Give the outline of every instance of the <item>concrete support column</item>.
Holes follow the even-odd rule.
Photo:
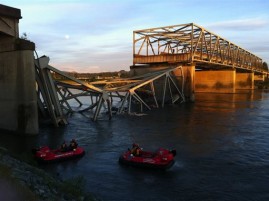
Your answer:
[[[9,44],[5,43],[5,46],[1,46],[0,51],[0,94],[1,92],[0,101],[0,129],[6,130],[21,134],[38,134],[38,118],[37,105],[36,88],[35,77],[34,58],[33,51],[35,47],[34,43],[25,40],[12,38]]]
[[[182,66],[184,81],[184,95],[187,103],[188,102],[194,102],[195,100],[195,87],[194,83],[195,77],[195,65],[192,65],[188,66]]]
[[[248,73],[242,73],[236,72],[236,89],[254,89],[254,72]]]
[[[259,81],[264,82],[265,80],[265,75],[263,74],[257,74],[255,75],[254,73],[254,79],[255,81]],[[268,76],[268,75],[267,74],[267,76]]]
[[[236,71],[234,70],[212,70],[208,71],[196,71],[195,84],[195,92],[204,92],[223,93],[235,93],[235,89]]]

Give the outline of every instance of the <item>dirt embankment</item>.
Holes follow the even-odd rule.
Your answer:
[[[53,177],[44,171],[37,168],[15,158],[11,156],[5,151],[0,151],[0,200],[6,200],[19,201],[23,200],[32,201],[51,201],[56,200],[69,201],[74,200],[79,201],[95,201],[99,200],[84,191],[85,182],[82,177],[73,178],[72,180],[62,181]]]

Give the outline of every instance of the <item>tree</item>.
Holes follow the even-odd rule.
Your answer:
[[[26,32],[25,32],[23,33],[22,34],[20,38],[22,38],[20,39],[28,40]]]
[[[265,62],[263,62],[263,69],[267,71],[268,71],[268,64]]]

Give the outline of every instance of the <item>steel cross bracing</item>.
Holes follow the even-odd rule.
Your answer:
[[[209,68],[220,67],[228,67],[244,69],[267,74],[268,72],[263,69],[263,64],[262,59],[246,50],[223,38],[193,23],[186,24],[138,30],[133,32],[133,56],[134,54],[133,63],[135,64],[164,63],[196,63],[200,66]]]
[[[113,113],[121,114],[122,113],[126,113],[130,114],[138,108],[142,113],[145,108],[149,110],[153,108],[158,108],[160,101],[162,108],[167,100],[172,103],[179,102],[184,102],[185,100],[183,92],[184,82],[183,72],[181,66],[150,73],[126,79],[117,79],[106,81],[88,83],[77,79],[49,65],[49,57],[42,57],[35,60],[36,68],[37,91],[38,97],[38,105],[43,115],[45,115],[47,111],[54,124],[58,126],[59,123],[67,124],[66,115],[64,114],[75,112],[91,112],[93,120],[96,121],[101,113],[107,113],[110,119]],[[182,87],[179,89],[173,74],[175,70],[180,70],[181,74],[180,79]],[[61,82],[53,79],[51,72],[59,74],[63,76],[70,81],[66,82]],[[157,83],[158,88],[162,87],[161,97],[157,96],[155,89]],[[75,109],[72,105],[74,102],[78,104],[80,109],[79,110]],[[86,97],[87,101],[86,102],[80,100],[81,97]]]

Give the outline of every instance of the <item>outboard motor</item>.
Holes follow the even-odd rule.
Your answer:
[[[177,153],[176,149],[174,149],[170,151],[173,155],[174,156],[176,156]]]
[[[33,148],[32,150],[32,154],[36,154],[36,152],[40,151],[40,148]]]

